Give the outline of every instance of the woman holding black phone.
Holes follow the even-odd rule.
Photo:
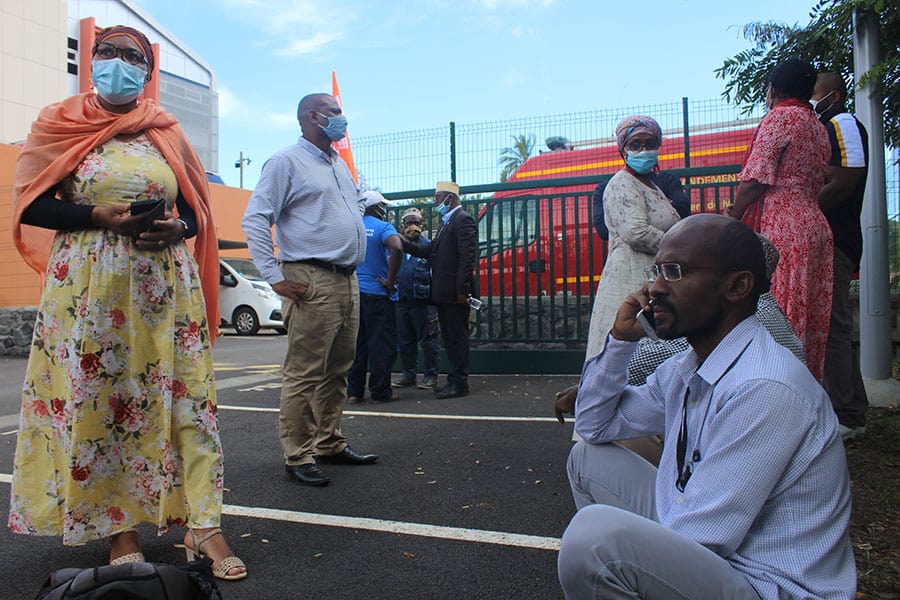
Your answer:
[[[110,539],[110,564],[144,561],[135,525],[149,522],[162,534],[175,524],[188,526],[184,541],[189,557],[210,556],[215,576],[226,580],[246,577],[245,565],[233,555],[219,529],[223,484],[222,452],[218,432],[211,346],[218,327],[218,253],[203,166],[174,117],[151,100],[138,98],[155,67],[152,48],[144,33],[120,25],[99,31],[92,49],[93,91],[45,107],[33,125],[16,168],[13,239],[27,263],[44,277],[44,283],[25,380],[12,486],[9,526],[15,533],[61,536],[65,545],[79,545],[95,539]],[[184,241],[194,236],[192,251]]]

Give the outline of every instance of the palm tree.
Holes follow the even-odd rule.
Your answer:
[[[513,146],[502,149],[498,163],[502,168],[500,179],[501,182],[506,182],[511,175],[515,172],[517,168],[530,158],[535,146],[535,138],[533,134],[521,134],[513,137]]]

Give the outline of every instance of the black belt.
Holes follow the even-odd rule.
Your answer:
[[[352,275],[356,271],[356,266],[341,266],[317,259],[304,259],[306,260],[291,261],[286,264],[306,264],[330,271],[333,273],[348,276]]]

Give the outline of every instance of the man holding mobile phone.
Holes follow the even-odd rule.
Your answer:
[[[567,598],[601,597],[607,599],[721,598],[779,600],[786,598],[853,598],[856,587],[856,570],[849,534],[850,502],[849,477],[837,423],[827,395],[800,360],[774,340],[754,315],[759,296],[769,287],[762,247],[754,232],[744,224],[717,214],[702,214],[680,221],[665,234],[650,270],[654,280],[627,298],[619,309],[603,351],[585,363],[576,408],[576,432],[583,438],[571,450],[567,471],[578,511],[562,538],[558,563],[560,581]],[[667,360],[640,386],[627,386],[627,364],[644,332],[635,315],[652,300],[656,332],[663,340],[685,336],[691,348]],[[658,468],[612,441],[648,435],[666,435]]]
[[[460,206],[459,187],[455,182],[437,182],[434,201],[441,218],[441,225],[432,242],[424,243],[403,239],[404,250],[411,255],[430,260],[432,267],[431,299],[437,306],[441,334],[450,365],[446,385],[434,391],[438,399],[445,399],[469,395],[469,318],[473,300],[477,301],[477,292],[474,272],[477,246],[477,227],[473,218]]]

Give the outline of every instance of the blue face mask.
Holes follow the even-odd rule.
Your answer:
[[[118,106],[127,104],[135,100],[143,91],[147,74],[143,69],[125,62],[117,58],[105,60],[96,60],[92,62],[92,78],[94,87],[98,95],[105,101],[112,105]]]
[[[320,126],[331,141],[335,142],[345,138],[348,124],[347,118],[343,115],[333,116],[327,116],[321,113],[316,113],[327,119],[328,123],[325,127]]]
[[[450,205],[447,203],[442,203],[437,209],[438,214],[443,217],[444,216],[450,211]]]
[[[632,168],[636,173],[644,175],[650,173],[654,167],[658,162],[658,150],[647,150],[639,152],[627,151],[626,164]]]

